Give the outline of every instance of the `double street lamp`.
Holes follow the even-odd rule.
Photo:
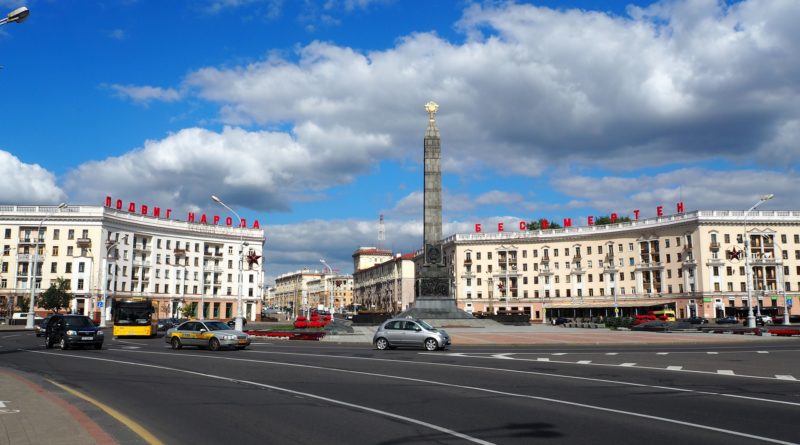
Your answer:
[[[102,263],[102,300],[101,315],[99,327],[107,327],[108,295],[108,285],[107,280],[109,252],[119,244],[119,240],[111,241],[109,238],[106,242],[106,251]],[[127,244],[128,235],[125,235],[122,240]],[[115,271],[114,276],[114,280],[116,283],[116,270]],[[116,269],[116,254],[115,256],[115,269]]]
[[[26,329],[34,329],[35,301],[37,267],[39,259],[38,253],[40,240],[43,238],[42,233],[42,227],[47,220],[55,213],[68,206],[66,203],[61,203],[54,209],[47,213],[45,217],[40,222],[37,229],[36,240],[34,246],[34,252],[30,268],[31,272],[31,279],[29,285],[31,286],[29,311],[27,315],[26,325]]]
[[[239,260],[238,279],[237,302],[237,316],[235,320],[235,329],[239,331],[243,331],[243,311],[242,304],[243,266],[244,244],[243,236],[244,232],[240,226],[240,239]],[[241,219],[239,215],[219,198],[213,195],[212,194],[211,199],[231,212],[235,216],[238,223],[241,227]]]
[[[774,197],[774,194],[769,194],[763,196],[749,209],[744,213],[744,238],[745,258],[746,280],[746,288],[748,303],[748,307],[747,326],[750,328],[756,328],[755,317],[753,312],[752,291],[752,271],[750,265],[750,244],[749,236],[747,232],[747,220],[749,213],[760,205]]]

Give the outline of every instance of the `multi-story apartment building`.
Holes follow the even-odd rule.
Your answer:
[[[353,296],[353,277],[350,275],[323,273],[320,278],[310,280],[307,285],[308,289],[309,303],[310,307],[331,307],[337,310],[341,311],[347,306],[352,304]]]
[[[390,260],[393,256],[391,251],[372,247],[360,247],[352,254],[353,262],[353,270],[356,272]]]
[[[367,308],[392,312],[399,312],[407,309],[414,300],[415,274],[414,253],[402,255],[398,254],[394,257],[381,256],[384,262],[376,262],[371,266],[358,270],[354,274],[354,296],[355,302]],[[360,252],[357,251],[354,257]]]
[[[260,312],[263,271],[255,258],[261,255],[265,238],[263,230],[195,223],[130,213],[105,206],[69,206],[62,208],[51,206],[0,206],[0,233],[3,245],[3,254],[0,263],[0,298],[5,301],[5,307],[21,296],[30,297],[32,282],[38,296],[59,278],[68,280],[74,297],[71,303],[70,311],[90,315],[99,312],[104,291],[111,298],[150,297],[158,303],[160,316],[176,315],[187,305],[194,306],[196,316],[202,307],[206,318],[232,318],[237,312],[239,263],[243,255],[249,258],[242,261],[242,290],[243,312],[249,319],[255,319]],[[32,264],[37,263],[34,277]]]
[[[474,312],[514,311],[528,313],[531,319],[542,321],[547,317],[613,316],[616,309],[625,316],[656,308],[673,308],[679,317],[695,316],[714,317],[726,314],[744,317],[748,310],[746,262],[752,269],[752,299],[755,311],[782,316],[785,305],[792,314],[791,304],[800,293],[800,211],[753,211],[748,214],[745,234],[745,211],[695,211],[673,215],[614,224],[534,231],[456,234],[444,239],[445,261],[449,268],[454,291],[459,307]],[[749,237],[750,254],[746,259],[744,237]],[[356,294],[359,299],[359,278],[356,274]]]
[[[317,270],[304,269],[299,271],[289,272],[276,277],[275,282],[275,290],[273,296],[274,303],[280,307],[289,309],[289,313],[296,315],[303,313],[309,308],[309,282],[321,279],[323,273]]]

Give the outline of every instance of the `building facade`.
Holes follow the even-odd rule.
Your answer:
[[[353,278],[351,275],[333,274],[323,274],[318,279],[310,280],[308,284],[309,305],[313,308],[325,307],[329,307],[336,311],[342,311],[348,306],[352,304],[353,296]]]
[[[232,318],[237,314],[239,262],[242,262],[242,292],[243,314],[253,321],[260,313],[261,295],[264,275],[261,264],[243,259],[249,255],[261,256],[265,239],[263,230],[194,223],[135,214],[103,206],[69,206],[62,208],[51,206],[7,206],[0,206],[0,232],[3,238],[3,254],[0,263],[0,298],[6,307],[14,306],[14,302],[21,297],[30,298],[32,282],[35,286],[37,297],[59,278],[69,281],[72,295],[69,311],[94,316],[101,310],[103,293],[107,293],[108,299],[140,297],[152,298],[158,305],[159,316],[181,316],[185,308],[193,308],[192,316],[223,319]],[[109,317],[111,308],[105,308]],[[46,312],[37,308],[38,313]]]
[[[615,224],[534,231],[456,234],[444,239],[445,258],[458,306],[469,312],[507,312],[526,313],[533,320],[542,322],[551,317],[631,316],[649,310],[672,308],[680,318],[695,315],[712,318],[723,315],[745,316],[748,310],[746,263],[752,268],[751,294],[755,312],[780,316],[787,310],[792,314],[800,312],[791,306],[800,293],[800,211],[752,211],[745,217],[745,211],[697,211]],[[745,236],[749,237],[750,253],[745,255]]]
[[[372,310],[385,311],[395,313],[408,309],[414,300],[415,276],[414,254],[398,255],[390,257],[382,262],[373,265],[367,268],[356,271],[353,276],[354,286],[354,298],[356,303]]]

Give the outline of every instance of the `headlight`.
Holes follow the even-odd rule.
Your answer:
[[[78,333],[74,330],[67,330],[66,333],[68,335],[75,335]]]
[[[237,338],[237,336],[233,335],[227,335],[226,338],[226,340],[236,340]]]
[[[105,333],[101,330],[98,330],[96,333],[96,335],[101,336],[105,335],[103,334]]]

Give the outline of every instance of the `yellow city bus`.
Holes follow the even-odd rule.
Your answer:
[[[114,299],[112,304],[113,324],[113,335],[118,337],[125,336],[152,337],[156,335],[158,319],[153,301],[148,298],[134,298],[120,300]]]
[[[676,321],[676,316],[674,310],[659,310],[657,311],[651,311],[647,314],[654,315],[658,320],[669,321]]]

